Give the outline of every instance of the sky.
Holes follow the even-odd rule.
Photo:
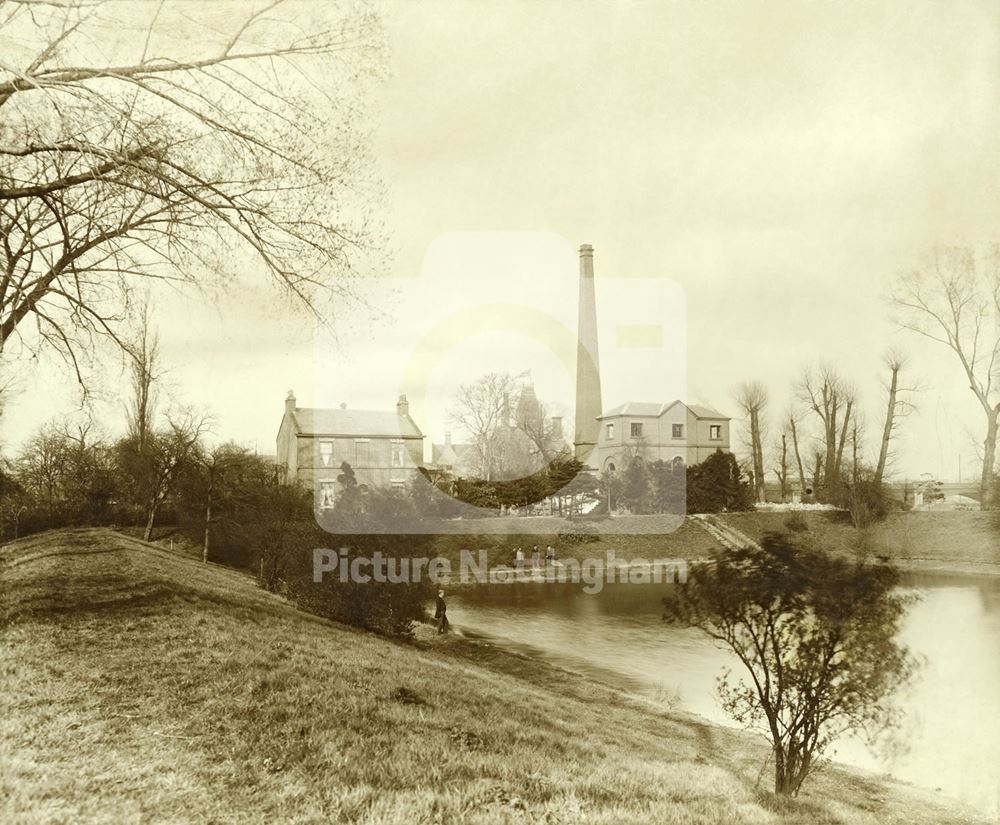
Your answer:
[[[330,342],[304,317],[284,308],[260,273],[251,272],[216,298],[159,292],[153,297],[168,374],[164,401],[202,405],[215,415],[215,436],[272,453],[285,395],[292,388],[300,405],[390,409],[401,391],[420,396],[420,425],[433,441],[443,441],[450,397],[458,385],[488,371],[530,372],[538,395],[557,412],[572,415],[572,373],[560,349],[576,320],[576,249],[585,242],[594,246],[605,409],[629,400],[666,401],[679,397],[738,416],[732,392],[742,381],[760,380],[770,389],[772,431],[791,400],[791,384],[805,366],[831,362],[856,386],[870,434],[867,455],[874,459],[884,408],[882,355],[893,344],[909,353],[909,378],[923,387],[898,437],[893,472],[900,478],[930,473],[947,480],[974,475],[983,417],[951,352],[893,327],[885,298],[889,281],[936,244],[982,245],[1000,240],[1000,10],[994,2],[745,2],[434,2],[381,4],[387,44],[387,75],[371,94],[373,156],[386,190],[384,212],[392,263],[364,288],[375,313],[354,309]],[[45,361],[30,363],[0,422],[0,442],[15,450],[43,420],[70,415],[80,401],[67,372]],[[121,360],[102,354],[106,380],[96,413],[111,434],[122,427],[122,404],[114,398]],[[664,328],[663,346],[640,351],[619,345],[621,325],[653,322]]]

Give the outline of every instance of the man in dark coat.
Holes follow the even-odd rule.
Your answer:
[[[436,600],[436,609],[434,617],[438,625],[438,633],[441,634],[447,631],[449,624],[446,613],[447,607],[444,597],[444,591],[439,589]]]

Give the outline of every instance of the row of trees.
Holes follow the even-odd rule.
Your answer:
[[[887,398],[877,459],[871,462],[865,458],[866,427],[856,388],[833,365],[825,364],[816,369],[805,369],[793,385],[793,403],[778,417],[777,438],[768,446],[770,394],[766,386],[757,380],[744,383],[735,392],[736,401],[747,422],[748,471],[753,479],[753,495],[758,503],[766,500],[767,456],[771,456],[774,476],[778,481],[782,500],[787,500],[796,485],[800,495],[843,505],[857,487],[865,486],[881,489],[891,457],[891,443],[902,419],[914,409],[912,397],[917,387],[902,384],[900,378],[906,361],[898,351],[889,351],[884,360],[887,378],[885,384]]]
[[[917,384],[903,378],[908,366],[906,357],[894,348],[884,358],[883,406],[878,425],[878,449],[866,457],[866,423],[856,387],[831,364],[805,370],[793,384],[792,405],[768,422],[770,393],[760,381],[750,381],[738,387],[734,397],[747,422],[748,471],[752,474],[755,500],[764,501],[766,476],[771,472],[779,483],[783,500],[797,482],[799,491],[825,501],[848,503],[860,484],[879,491],[891,468],[893,439],[902,420],[913,411]],[[979,252],[958,247],[933,250],[920,266],[895,278],[890,293],[894,319],[899,327],[946,347],[953,353],[963,378],[985,416],[985,428],[981,449],[980,502],[984,509],[993,506],[996,486],[996,445],[1000,422],[1000,382],[996,381],[1000,362],[1000,245]],[[776,437],[769,442],[769,423],[776,426]]]
[[[212,446],[205,443],[204,419],[188,416],[170,418],[140,434],[133,426],[125,437],[113,441],[100,437],[91,426],[46,425],[1,469],[0,532],[6,538],[59,526],[110,525],[137,529],[148,540],[161,520],[172,538],[195,548],[202,558],[252,570],[265,588],[282,593],[312,612],[389,634],[406,633],[422,613],[427,594],[421,585],[365,583],[332,579],[314,583],[312,565],[314,548],[330,545],[330,536],[314,517],[312,492],[284,483],[273,461],[232,443]],[[351,468],[345,465],[342,475],[342,492],[329,525],[338,535],[337,547],[347,546],[352,557],[380,552],[385,559],[429,554],[428,536],[385,534],[385,524],[418,518],[415,502],[406,494],[378,491],[367,494],[362,508]]]

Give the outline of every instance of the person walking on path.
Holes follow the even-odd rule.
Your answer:
[[[515,567],[519,569],[524,567],[524,552],[522,548],[518,546],[515,553]]]
[[[444,590],[439,590],[437,595],[435,616],[434,617],[437,621],[438,633],[443,634],[448,630],[449,624],[446,613],[447,607],[444,597]]]
[[[554,549],[551,544],[547,545],[546,554],[546,560],[547,566],[552,566],[555,561],[555,553]]]

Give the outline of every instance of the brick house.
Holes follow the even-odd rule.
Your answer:
[[[314,491],[316,506],[321,509],[331,507],[336,499],[341,464],[346,461],[354,470],[359,486],[404,489],[418,473],[417,469],[423,462],[423,435],[409,414],[409,406],[405,396],[400,396],[395,411],[374,411],[349,409],[344,405],[337,409],[297,408],[294,393],[289,391],[277,437],[277,463],[284,468],[286,482],[306,485]]]

